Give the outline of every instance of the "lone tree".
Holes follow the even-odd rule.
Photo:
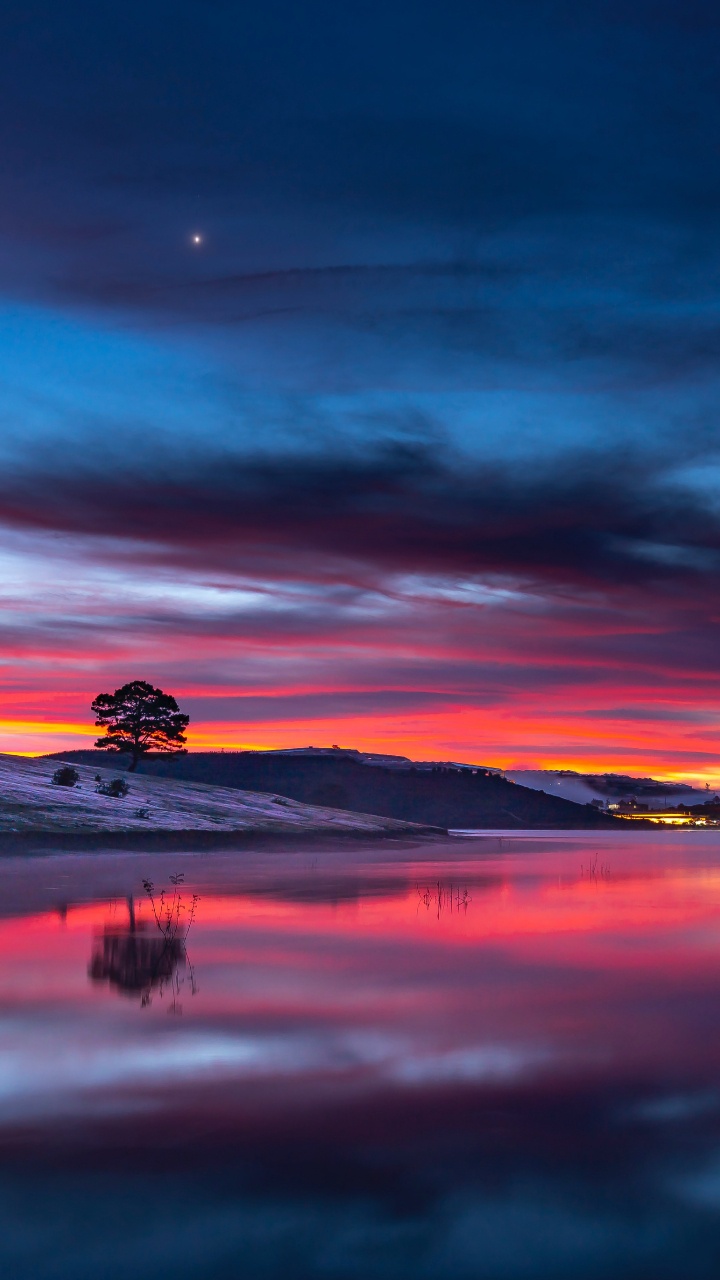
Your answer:
[[[186,752],[184,731],[189,723],[189,716],[180,712],[175,698],[144,681],[134,681],[115,690],[114,694],[99,694],[92,703],[91,708],[96,717],[96,725],[105,729],[105,736],[96,740],[95,747],[115,753],[128,753],[132,756],[129,771],[135,771],[141,758],[153,751],[178,755]]]

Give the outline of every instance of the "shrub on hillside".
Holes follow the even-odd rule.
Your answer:
[[[124,798],[128,793],[130,789],[128,784],[124,778],[116,778],[109,781],[100,783],[97,788],[97,793],[114,798]]]
[[[59,767],[54,773],[52,779],[52,784],[59,786],[70,787],[74,787],[79,780],[79,772],[75,767],[66,764]]]

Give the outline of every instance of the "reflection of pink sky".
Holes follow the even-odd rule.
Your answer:
[[[302,1084],[327,1075],[354,1087],[391,1082],[394,1088],[459,1079],[479,1085],[491,1080],[598,1070],[612,1074],[652,1068],[661,1056],[664,1070],[705,1071],[720,1054],[720,1032],[715,1030],[720,946],[720,870],[666,870],[649,878],[630,871],[622,879],[580,877],[574,856],[561,873],[542,878],[511,874],[492,882],[502,863],[484,863],[479,883],[475,866],[453,880],[456,891],[468,884],[468,906],[438,909],[428,866],[407,867],[409,888],[396,896],[364,896],[336,903],[287,901],[253,894],[225,896],[204,892],[188,945],[200,989],[197,996],[183,993],[183,1019],[167,1019],[167,1004],[158,995],[149,1009],[88,981],[87,968],[93,936],[107,924],[122,925],[127,917],[124,901],[71,907],[64,920],[54,912],[0,922],[0,1006],[9,1056],[0,1074],[0,1100],[59,1100],[119,1087],[147,1091],[160,1077],[198,1084],[209,1078]],[[148,903],[138,902],[138,917],[149,922]]]

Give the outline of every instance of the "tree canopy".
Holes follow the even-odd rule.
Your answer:
[[[96,726],[105,729],[105,736],[98,739],[94,746],[116,753],[128,753],[132,756],[129,771],[135,771],[140,760],[151,752],[182,754],[186,752],[184,732],[189,723],[189,715],[181,713],[174,697],[144,681],[137,680],[124,685],[111,694],[105,693],[98,695],[90,706],[96,717]]]

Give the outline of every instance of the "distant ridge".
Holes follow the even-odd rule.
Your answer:
[[[636,800],[649,803],[654,808],[672,807],[680,802],[691,804],[705,799],[706,793],[687,784],[659,781],[649,777],[637,777],[614,773],[583,773],[569,770],[508,770],[506,776],[521,785],[541,790],[581,804],[599,801],[603,806],[616,801]]]
[[[508,781],[493,767],[455,763],[412,762],[403,757],[385,757],[382,765],[358,752],[337,748],[309,748],[286,751],[250,752],[195,752],[173,759],[149,758],[138,768],[140,774],[258,792],[274,792],[299,802],[445,828],[464,829],[553,828],[577,829],[614,827],[618,820],[591,807]],[[101,751],[56,752],[52,758],[92,764],[110,763]],[[122,757],[115,757],[115,768],[123,768]]]
[[[238,755],[313,757],[348,758],[367,765],[401,771],[415,770],[419,772],[431,772],[435,769],[442,768],[476,772],[480,770],[484,772],[503,775],[505,771],[497,767],[483,764],[445,760],[417,761],[405,756],[390,754],[364,752],[352,748],[307,746],[299,748],[283,748],[234,752],[229,752],[223,749],[213,752],[201,753],[211,755]]]

